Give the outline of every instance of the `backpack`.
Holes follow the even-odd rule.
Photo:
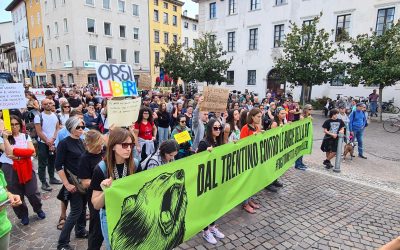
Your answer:
[[[138,165],[138,167],[136,169],[136,173],[140,172],[145,171],[148,169],[149,162],[154,159],[151,158],[158,152],[156,150],[154,153],[149,156],[149,157],[145,159],[145,161]],[[144,167],[141,166],[144,164]]]

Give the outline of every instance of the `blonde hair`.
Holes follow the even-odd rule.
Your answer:
[[[104,140],[102,135],[99,131],[95,130],[89,130],[85,135],[85,146],[88,152],[89,151],[91,153],[101,145],[105,144],[104,143]]]

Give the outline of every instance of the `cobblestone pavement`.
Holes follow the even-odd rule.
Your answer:
[[[322,136],[321,126],[324,119],[320,116],[314,115],[314,151],[312,155],[305,157],[305,161],[310,167],[310,171],[289,170],[281,179],[285,185],[277,194],[262,190],[254,197],[263,206],[256,215],[247,214],[238,206],[216,222],[227,237],[214,246],[206,243],[199,234],[176,249],[375,249],[400,235],[400,166],[399,162],[400,134],[389,134],[383,131],[381,123],[371,122],[366,132],[366,150],[367,160],[356,158],[343,164],[341,173],[326,171],[322,166],[323,154],[319,149]],[[55,197],[58,191],[54,191],[42,194],[44,209],[47,215],[46,220],[37,220],[36,215],[31,215],[31,224],[23,227],[10,210],[9,214],[14,225],[12,233],[10,249],[55,249],[60,231],[56,229],[61,204]],[[70,245],[78,249],[87,249],[87,240],[76,240],[72,232]]]

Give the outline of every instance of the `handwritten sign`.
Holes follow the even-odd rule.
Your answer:
[[[174,135],[174,139],[179,143],[177,144],[181,144],[191,140],[190,133],[189,135],[188,131],[184,131],[180,133]]]
[[[0,109],[13,109],[26,108],[27,101],[26,101],[23,84],[21,83],[3,83],[5,84],[0,84]]]
[[[150,76],[146,74],[142,74],[140,77],[139,81],[139,85],[138,83],[140,89],[143,90],[151,90],[152,88],[152,83],[151,78]]]
[[[111,126],[113,124],[118,127],[126,127],[130,126],[137,121],[138,116],[141,104],[141,97],[136,99],[114,100],[109,100],[107,103],[107,114],[108,122]]]
[[[201,104],[200,107],[200,111],[217,112],[222,113],[226,111],[228,98],[229,98],[229,89],[213,87],[204,86],[203,91],[204,100]]]
[[[96,72],[102,98],[103,97],[116,97],[133,96],[137,96],[138,94],[136,83],[134,78],[133,71],[131,66],[126,64],[114,64],[96,63]]]

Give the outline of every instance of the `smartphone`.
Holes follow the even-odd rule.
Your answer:
[[[4,206],[11,203],[9,199],[6,200],[0,203],[0,207],[3,206]]]

